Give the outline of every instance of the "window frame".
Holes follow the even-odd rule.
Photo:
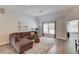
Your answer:
[[[51,24],[49,23],[54,23],[54,34],[50,34],[49,31],[50,31],[49,26],[48,24],[48,34],[53,35],[54,35],[55,38],[56,36],[56,22],[42,22],[42,35],[44,36],[45,35],[44,32],[44,24],[46,23]]]

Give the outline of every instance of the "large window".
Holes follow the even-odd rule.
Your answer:
[[[70,21],[68,24],[68,32],[78,32],[78,20],[72,20],[74,21]]]
[[[74,40],[78,39],[78,20],[72,20],[74,21],[69,21],[67,25],[67,31],[68,31],[70,35],[69,36],[70,39],[76,39]]]
[[[55,34],[55,23],[54,22],[52,23],[43,23],[43,34]]]

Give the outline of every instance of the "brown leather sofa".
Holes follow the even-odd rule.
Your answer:
[[[9,39],[10,43],[15,49],[18,53],[22,53],[27,50],[33,47],[33,40],[37,42],[39,42],[39,39],[37,35],[37,32],[33,31],[28,31],[30,32],[19,32],[10,34]]]

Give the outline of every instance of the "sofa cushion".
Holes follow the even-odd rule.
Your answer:
[[[20,47],[26,45],[24,46],[28,46],[28,45],[33,43],[33,41],[25,38],[22,39],[16,43],[16,45],[19,49]]]
[[[35,34],[35,32],[31,32],[31,35],[34,36]]]

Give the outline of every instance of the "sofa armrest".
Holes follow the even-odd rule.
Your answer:
[[[10,37],[10,39],[9,40],[11,45],[14,46],[15,44],[15,38],[14,37]]]

